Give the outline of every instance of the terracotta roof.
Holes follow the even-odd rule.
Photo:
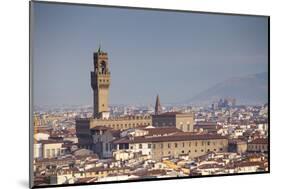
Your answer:
[[[226,137],[218,135],[215,135],[204,134],[200,135],[174,135],[168,136],[150,137],[135,137],[131,140],[130,140],[127,138],[123,138],[114,141],[115,144],[120,143],[139,143],[154,142],[158,142],[173,141],[177,141],[196,140],[201,140],[220,139],[227,139]]]
[[[219,164],[204,164],[197,167],[200,169],[205,169],[220,168],[224,168],[224,166]]]
[[[130,140],[126,137],[118,139],[111,141],[115,144],[124,144],[129,143]]]
[[[119,130],[111,130],[112,136],[115,137],[120,137],[120,135],[121,131]]]
[[[134,128],[139,129],[145,129],[145,128],[150,126],[146,125],[138,125],[138,126]]]
[[[149,170],[147,173],[147,175],[158,175],[156,176],[162,175],[166,175],[166,170],[159,169],[155,169],[153,170]]]
[[[246,143],[246,141],[239,139],[229,139],[228,142],[229,140],[229,144],[241,144]]]
[[[55,163],[69,161],[74,161],[76,160],[72,157],[68,157],[64,158],[60,158],[62,159],[54,158],[50,158],[38,159],[37,158],[36,163],[40,163],[38,164],[43,163]]]
[[[148,128],[142,129],[148,131],[148,135],[158,135],[169,134],[173,133],[182,132],[181,130],[175,127],[159,127],[155,128]]]
[[[179,114],[184,114],[181,112],[164,112],[166,113],[162,113],[156,116],[173,116]]]
[[[259,138],[254,140],[250,142],[248,143],[250,144],[268,144],[268,139],[266,138]]]
[[[89,172],[104,171],[109,171],[116,170],[120,170],[131,169],[128,167],[123,167],[119,168],[115,167],[116,168],[111,168],[97,167],[93,167],[93,168],[83,171],[85,172]]]
[[[64,143],[64,141],[60,140],[61,141],[55,140],[41,140],[40,143],[45,144],[49,144],[60,143]]]
[[[217,123],[215,122],[198,122],[193,125],[195,126],[217,126]]]
[[[92,130],[111,130],[112,128],[104,126],[96,126],[92,128],[90,129]]]
[[[97,181],[97,178],[93,177],[89,177],[91,178],[78,178],[76,182],[77,183],[89,183]]]
[[[235,163],[235,167],[244,167],[257,166],[261,166],[265,163],[261,162],[249,161],[244,161],[246,162],[241,162]]]

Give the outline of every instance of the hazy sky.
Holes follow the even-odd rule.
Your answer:
[[[53,106],[67,104],[71,105],[86,104],[92,104],[92,90],[90,84],[90,72],[93,68],[93,54],[101,42],[102,50],[109,53],[109,64],[111,73],[110,104],[143,104],[154,103],[157,93],[162,103],[167,103],[184,101],[217,83],[236,76],[242,76],[262,72],[267,72],[267,58],[268,38],[267,17],[229,16],[208,14],[173,12],[165,12],[161,11],[95,7],[89,6],[79,6],[52,4],[34,3],[33,44],[34,105],[48,105]]]

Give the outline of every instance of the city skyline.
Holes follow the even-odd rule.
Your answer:
[[[54,4],[31,2],[32,42],[32,106],[33,112],[30,124],[30,187],[61,186],[126,181],[130,182],[151,179],[155,180],[227,175],[270,172],[269,158],[270,146],[269,136],[270,132],[268,95],[269,91],[267,32],[268,17],[257,17],[179,12],[165,12],[157,10],[125,9],[62,4]],[[39,103],[48,105],[39,107]]]
[[[90,72],[93,68],[93,53],[101,42],[102,48],[109,53],[109,62],[111,69],[113,83],[110,88],[109,104],[153,104],[157,94],[161,95],[162,104],[187,100],[206,89],[226,79],[237,76],[243,76],[268,71],[267,56],[267,18],[261,17],[231,16],[193,13],[169,12],[136,10],[96,7],[48,5],[35,4],[34,39],[34,55],[33,59],[34,69],[34,105],[47,105],[51,106],[67,104],[71,105],[86,104],[92,104],[92,93],[89,80]],[[138,19],[137,24],[134,19]]]

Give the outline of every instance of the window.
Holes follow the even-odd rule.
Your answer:
[[[201,152],[204,152],[203,148],[202,150],[201,148]]]
[[[160,147],[163,148],[163,144],[160,144]]]
[[[216,151],[216,149],[213,150]]]
[[[202,147],[204,145],[204,141],[202,141]]]
[[[102,61],[100,66],[102,67],[100,67],[102,74],[104,74],[106,73],[106,62],[104,61]]]
[[[209,142],[208,140],[207,145],[210,145],[210,141]]]
[[[207,149],[207,152],[210,152],[210,149]]]
[[[139,144],[139,149],[142,149],[142,144]]]
[[[133,149],[133,146],[131,146],[130,149]]]
[[[151,144],[148,144],[148,148],[151,149]]]
[[[168,148],[170,148],[170,143],[168,143]]]
[[[184,141],[182,144],[182,147],[186,146],[185,145]]]
[[[153,149],[157,148],[156,147],[155,143],[154,145],[153,143]]]
[[[106,150],[107,152],[108,150],[108,143],[105,144]]]
[[[197,150],[194,151],[197,152]]]
[[[184,150],[182,150],[182,154],[184,154]]]
[[[48,158],[50,157],[50,149],[47,149],[46,152],[47,159]]]
[[[195,142],[195,146],[197,146],[197,142]]]
[[[184,123],[180,122],[180,130],[183,130],[183,124]]]
[[[52,157],[55,157],[57,155],[55,153],[55,149],[52,149]]]
[[[220,151],[223,151],[223,148],[220,148]]]
[[[174,144],[175,146],[176,149],[178,145],[177,143]]]

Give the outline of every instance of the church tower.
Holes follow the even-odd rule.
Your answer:
[[[94,118],[107,118],[109,117],[108,98],[109,94],[110,78],[110,73],[108,63],[108,55],[107,53],[102,51],[100,46],[98,50],[98,51],[94,53],[93,61],[94,63],[94,71],[91,72],[91,84],[93,91],[93,114]]]
[[[155,115],[158,115],[162,113],[162,108],[160,102],[159,95],[157,95],[155,107]]]

